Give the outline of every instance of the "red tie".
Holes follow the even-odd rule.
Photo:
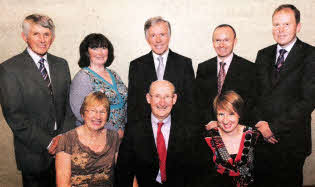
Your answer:
[[[159,122],[158,124],[157,139],[157,148],[159,156],[159,165],[161,176],[161,181],[164,182],[166,181],[166,158],[167,154],[166,150],[165,141],[163,135],[161,131],[161,127],[162,127],[164,123],[163,122]]]

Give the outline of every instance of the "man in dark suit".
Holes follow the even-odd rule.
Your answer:
[[[194,73],[191,59],[180,55],[174,52],[169,49],[169,43],[171,35],[171,28],[169,22],[160,17],[155,17],[146,21],[144,28],[146,39],[152,50],[152,51],[145,55],[134,60],[130,63],[129,72],[128,99],[128,123],[137,120],[150,116],[150,108],[145,99],[145,96],[149,89],[151,83],[156,80],[168,80],[174,84],[177,90],[178,98],[177,104],[174,107],[174,114],[178,114],[182,112],[187,112],[183,109],[189,109],[192,104],[192,83],[194,79]]]
[[[212,58],[198,65],[195,88],[196,108],[199,114],[199,122],[204,125],[208,124],[210,122],[214,122],[215,125],[216,118],[212,103],[216,95],[228,90],[232,90],[238,93],[244,99],[245,103],[244,118],[240,120],[247,125],[252,125],[249,114],[254,103],[255,89],[255,68],[253,63],[233,53],[233,50],[237,42],[236,33],[233,27],[227,24],[222,24],[215,28],[212,36],[213,46],[217,54],[217,57]]]
[[[193,176],[192,170],[188,169],[189,163],[194,161],[188,159],[191,152],[189,131],[186,130],[184,123],[175,119],[171,112],[173,106],[176,102],[177,98],[173,84],[165,80],[157,80],[151,84],[149,93],[146,94],[146,101],[150,104],[152,112],[150,117],[132,124],[126,130],[125,136],[120,147],[117,163],[116,177],[118,187],[132,186],[133,178],[135,176],[140,187],[171,186],[184,186],[189,184],[188,180]],[[164,139],[161,141],[161,136]]]
[[[0,64],[0,102],[2,106],[4,116],[14,135],[14,142],[17,166],[22,173],[24,187],[51,186],[55,186],[54,155],[59,138],[58,134],[74,127],[74,122],[72,113],[69,106],[68,99],[70,80],[70,74],[67,62],[63,59],[47,53],[48,50],[54,39],[54,31],[55,27],[53,21],[47,16],[36,14],[32,14],[25,18],[22,25],[23,27],[22,38],[28,45],[27,49],[23,52],[15,56]]]
[[[311,154],[311,114],[314,109],[315,105],[315,48],[299,40],[296,35],[301,29],[299,9],[292,5],[286,4],[278,7],[274,12],[272,18],[272,32],[274,39],[277,43],[258,51],[256,60],[257,68],[257,120],[259,121],[256,127],[260,130],[264,137],[270,143],[266,143],[256,148],[256,177],[257,184],[263,186],[302,186],[303,180],[303,167],[306,157]]]

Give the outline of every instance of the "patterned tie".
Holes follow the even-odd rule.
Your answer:
[[[158,56],[159,66],[158,64],[157,73],[158,80],[163,80],[164,71],[164,67],[163,58],[162,56]]]
[[[40,66],[39,67],[40,72],[44,80],[45,80],[50,91],[51,96],[52,94],[52,89],[50,80],[46,69],[44,65],[45,59],[43,58],[42,57],[39,61]]]
[[[224,66],[227,64],[223,62],[220,62],[220,69],[218,77],[218,94],[220,94],[222,89],[223,84],[225,79],[226,74],[224,68]]]
[[[284,62],[284,55],[287,51],[284,49],[280,49],[279,51],[279,55],[277,59],[276,66],[275,64],[277,71],[278,72],[279,72],[281,67],[282,67],[282,66]]]
[[[166,181],[166,158],[167,154],[166,150],[165,141],[163,135],[161,131],[161,127],[162,127],[164,123],[163,122],[159,122],[158,124],[157,139],[157,147],[159,158],[159,165],[161,176],[161,181],[164,182]]]

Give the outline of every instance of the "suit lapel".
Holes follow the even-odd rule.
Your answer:
[[[159,161],[157,149],[154,138],[153,130],[152,127],[151,118],[147,118],[145,121],[144,126],[144,133],[147,135],[146,142],[143,142],[148,144],[148,154],[152,155],[151,156],[147,158],[152,158],[153,160],[154,165],[154,169],[159,169]]]
[[[48,52],[47,57],[47,59],[49,67],[50,75],[50,79],[53,93],[57,93],[56,90],[57,92],[56,88],[57,80],[58,71],[57,73],[57,66],[56,62],[52,59],[51,55]],[[53,94],[55,100],[55,94]]]
[[[149,76],[151,80],[148,81],[152,82],[156,80],[157,80],[157,74],[155,68],[153,56],[152,51],[145,56],[144,66],[145,64],[144,71],[145,69],[144,73],[147,75],[144,77],[149,78]]]
[[[169,48],[169,53],[167,58],[166,65],[163,77],[163,79],[168,80],[170,80],[172,75],[175,73],[171,71],[175,70],[174,69],[175,61],[177,60],[173,59],[174,55],[172,51]]]
[[[27,74],[29,79],[31,79],[38,84],[40,88],[49,95],[50,95],[48,87],[39,70],[36,65],[34,61],[31,57],[27,51],[26,49],[23,53],[24,57],[25,55],[24,62],[25,62],[23,68],[24,68],[24,72]]]
[[[237,55],[233,54],[233,57],[230,65],[228,70],[222,87],[222,91],[225,90],[231,81],[234,80],[234,77],[238,77],[240,75],[238,75],[240,71],[239,69],[240,69],[238,57]]]

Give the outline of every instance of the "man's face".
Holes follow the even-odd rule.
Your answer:
[[[169,44],[170,38],[170,34],[169,32],[167,23],[163,22],[160,22],[150,27],[147,31],[146,35],[146,39],[151,48],[153,52],[159,55],[162,55],[166,50],[167,52]]]
[[[146,96],[147,101],[151,106],[152,113],[155,117],[161,121],[168,117],[171,111],[173,106],[176,103],[177,97],[176,93],[175,95],[173,86],[169,83],[165,81],[157,81],[159,82],[154,82],[152,86],[151,87],[150,92]]]
[[[51,45],[54,39],[52,32],[47,28],[41,26],[37,24],[30,24],[30,26],[29,31],[27,37],[22,31],[22,37],[23,39],[28,45],[31,49],[32,51],[41,56],[44,56],[47,52]]]
[[[224,60],[227,57],[232,53],[237,40],[234,38],[234,34],[232,29],[229,27],[221,27],[219,28],[218,28],[214,31],[212,41],[213,39],[213,46],[218,56]]]
[[[227,57],[233,52],[233,49],[236,43],[236,38],[234,38],[234,35],[233,30],[229,27],[219,27],[221,28],[217,28],[213,33],[212,42],[213,42],[213,46],[218,56],[224,60]]]
[[[272,18],[272,26],[273,24],[272,32],[274,40],[281,46],[285,46],[289,44],[295,39],[296,35],[300,30],[301,26],[300,23],[296,25],[296,22],[293,10],[287,8],[285,9],[278,11],[280,12],[275,13],[273,17]]]

